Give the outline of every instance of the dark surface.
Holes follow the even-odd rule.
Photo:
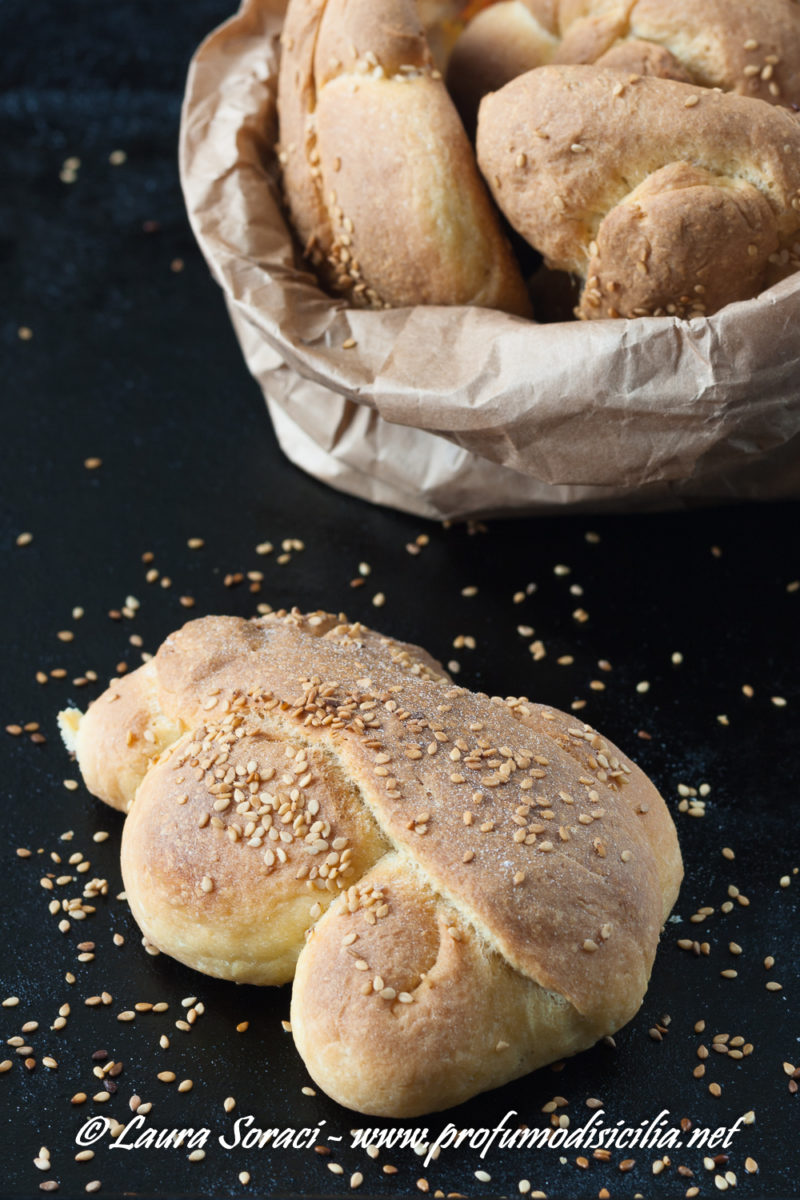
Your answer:
[[[591,1115],[583,1101],[592,1095],[605,1101],[605,1123],[638,1125],[662,1112],[716,1129],[754,1108],[757,1122],[732,1139],[727,1166],[738,1175],[737,1196],[774,1198],[798,1194],[797,1108],[782,1063],[798,1061],[798,978],[797,629],[800,604],[797,507],[789,504],[659,516],[544,519],[447,530],[333,494],[288,465],[276,448],[260,396],[245,370],[223,307],[185,222],[174,159],[185,65],[195,44],[228,10],[222,1],[27,3],[5,0],[0,11],[6,89],[2,101],[3,388],[2,628],[4,632],[2,725],[39,721],[46,744],[1,733],[4,935],[0,992],[21,1002],[0,1012],[4,1040],[34,1019],[32,1070],[7,1046],[14,1067],[0,1077],[2,1183],[6,1195],[38,1195],[43,1180],[59,1180],[61,1196],[82,1193],[87,1181],[102,1180],[102,1195],[346,1195],[352,1171],[364,1172],[360,1195],[416,1195],[419,1178],[446,1194],[517,1195],[520,1178],[553,1197],[681,1196],[694,1183],[705,1197],[718,1194],[699,1149],[612,1151],[611,1162],[576,1166],[577,1150],[448,1150],[426,1168],[410,1150],[384,1151],[375,1162],[349,1144],[351,1127],[399,1125],[360,1118],[300,1089],[309,1082],[280,1021],[288,1012],[288,992],[237,988],[145,954],[123,901],[117,860],[121,817],[61,781],[78,777],[58,739],[54,715],[69,701],[85,705],[104,684],[74,685],[89,668],[104,682],[122,660],[132,666],[161,639],[189,616],[213,611],[254,615],[257,603],[340,609],[461,664],[460,681],[488,691],[531,695],[564,708],[586,699],[581,715],[624,746],[657,781],[675,815],[688,869],[674,924],[668,924],[644,1008],[610,1048],[606,1045],[440,1116],[404,1125],[488,1127],[514,1109],[510,1124],[548,1122],[540,1107],[557,1093],[567,1098],[572,1129]],[[93,1113],[126,1120],[133,1093],[153,1103],[150,1126],[210,1128],[206,1160],[190,1164],[185,1149],[110,1151],[104,1138],[92,1162],[75,1163],[75,1133]],[[263,1127],[321,1126],[341,1176],[310,1150],[224,1150],[215,1138],[248,1113]],[[61,935],[48,903],[77,895],[93,876],[110,882],[95,914]],[[712,1052],[704,1080],[693,1079],[697,1046],[719,1032],[744,1036],[756,1049],[739,1063]],[[125,1064],[110,1102],[71,1106],[70,1096],[100,1091],[91,1056],[99,1048]],[[678,785],[711,785],[703,820],[678,812]],[[78,850],[91,860],[90,872],[48,892],[38,880],[76,871],[66,860]],[[198,996],[207,1009],[189,1034],[174,1027],[187,996]],[[119,1023],[116,1014],[141,1001],[168,1001],[169,1011]],[[261,592],[224,585],[228,572],[263,571]],[[156,1080],[164,1068],[195,1082],[187,1095]],[[678,936],[709,941],[708,957],[680,951]],[[109,620],[131,594],[142,603],[134,619]],[[62,163],[72,154],[82,160],[74,183],[59,180]],[[144,582],[146,551],[170,588]],[[277,563],[283,538],[301,538],[306,548]],[[731,884],[751,900],[721,914]],[[672,1020],[660,1044],[647,1032],[664,1013]],[[94,962],[76,961],[82,940],[96,942]],[[350,588],[362,560],[373,567],[364,587]],[[64,1030],[49,1028],[64,1002],[72,1009]],[[83,999],[108,989],[109,1006],[85,1007]],[[656,1179],[650,1164],[666,1151],[672,1164]],[[43,1173],[32,1164],[44,1144],[53,1166]],[[688,919],[706,903],[716,910],[702,925]],[[459,633],[475,637],[476,649],[452,649]],[[34,675],[61,668],[68,674],[40,685]],[[527,647],[538,637],[547,656],[536,662]],[[422,533],[431,540],[412,556],[406,546]],[[268,538],[277,552],[259,557],[254,546]],[[743,1169],[747,1154],[760,1163],[756,1177]],[[108,163],[115,148],[127,152],[124,165]],[[228,1094],[238,1101],[231,1117],[221,1107]],[[617,1169],[626,1156],[637,1160],[630,1174]],[[370,602],[379,590],[387,599],[379,613]]]

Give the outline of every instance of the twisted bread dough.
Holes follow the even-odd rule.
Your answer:
[[[519,699],[491,699],[455,686],[424,651],[392,641],[340,617],[290,612],[249,622],[227,617],[194,621],[167,639],[152,662],[114,685],[85,714],[62,713],[62,725],[92,791],[129,811],[123,835],[122,872],[132,911],[149,941],[180,960],[209,973],[252,983],[283,982],[294,974],[291,1027],[311,1075],[335,1100],[362,1111],[403,1117],[445,1107],[589,1045],[631,1018],[644,995],[660,928],[677,894],[682,869],[674,828],[660,795],[641,772],[593,730],[556,711]]]
[[[384,307],[415,304],[482,305],[530,316],[530,305],[524,284],[478,172],[471,148],[431,55],[412,0],[291,0],[284,25],[279,83],[280,151],[286,199],[306,254],[328,285],[358,306]]]
[[[457,41],[449,63],[447,83],[468,126],[473,123],[481,97],[528,70],[547,64],[593,64],[718,88],[789,107],[800,103],[800,5],[789,0],[663,0],[503,0],[477,13]]]
[[[627,76],[589,66],[549,66],[528,73],[482,101],[477,142],[479,162],[497,200],[514,228],[544,255],[549,266],[574,273],[587,280],[577,313],[580,317],[710,314],[728,302],[748,298],[800,265],[800,124],[793,113],[758,101],[650,77]]]

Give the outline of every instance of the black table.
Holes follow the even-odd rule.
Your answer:
[[[2,869],[5,933],[2,966],[0,1025],[11,1067],[0,1076],[3,1193],[33,1196],[47,1180],[72,1196],[97,1179],[105,1196],[346,1195],[359,1171],[361,1195],[519,1195],[519,1180],[553,1197],[717,1194],[703,1157],[722,1153],[712,1176],[736,1172],[737,1195],[774,1198],[798,1194],[797,1108],[787,1070],[800,1062],[798,1036],[797,634],[800,597],[796,506],[790,503],[643,516],[563,517],[443,528],[334,494],[287,464],[276,447],[258,390],[245,370],[222,304],[185,222],[175,162],[179,106],[187,59],[200,38],[229,12],[221,0],[160,4],[146,0],[5,3],[0,14],[4,47],[2,253],[4,263],[3,376],[3,725],[23,730],[2,735]],[[310,1082],[280,1022],[288,1015],[289,992],[236,988],[145,953],[124,901],[118,900],[120,817],[88,796],[58,738],[55,713],[69,701],[84,706],[118,670],[133,667],[184,619],[211,611],[255,615],[259,604],[342,610],[458,664],[460,682],[490,692],[526,694],[580,714],[625,747],[655,779],[675,816],[686,862],[686,880],[641,1012],[615,1041],[451,1111],[414,1122],[369,1121],[301,1090]],[[554,1150],[446,1149],[428,1165],[410,1149],[383,1149],[375,1160],[351,1144],[352,1128],[486,1128],[549,1123],[541,1107],[560,1094],[573,1131],[593,1116],[586,1098],[600,1098],[606,1127],[639,1126],[667,1113],[658,1129],[731,1127],[751,1109],[756,1118],[711,1151],[688,1147],[616,1150],[605,1163],[575,1147]],[[187,1148],[111,1150],[108,1135],[97,1141],[93,1160],[75,1162],[77,1133],[94,1116],[126,1121],[131,1094],[153,1103],[149,1126],[210,1130],[203,1161],[189,1161]],[[313,1149],[225,1149],[237,1117],[264,1128],[321,1127]],[[49,905],[78,896],[91,879],[104,880],[89,918],[62,933]],[[743,1058],[711,1051],[703,1079],[692,1075],[716,1033],[754,1046]],[[139,1002],[169,1004],[125,1024],[116,1015]],[[155,1078],[165,1068],[194,1083],[185,1094]],[[193,1026],[175,1027],[197,1003],[205,1008]],[[92,1071],[111,1062],[124,1064],[103,1082]],[[679,938],[708,945],[708,954],[679,948]],[[284,538],[303,542],[282,562]],[[671,1164],[656,1175],[651,1165],[667,1153]],[[111,1003],[84,1004],[107,991]],[[33,1165],[43,1145],[51,1161]]]

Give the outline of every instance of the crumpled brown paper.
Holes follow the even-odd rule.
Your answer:
[[[248,366],[262,387],[280,444],[291,461],[337,488],[382,504],[435,518],[573,510],[662,508],[734,498],[776,498],[800,493],[800,273],[751,301],[733,304],[711,317],[684,322],[671,318],[539,324],[483,309],[422,307],[377,312],[352,309],[324,294],[299,261],[282,209],[275,152],[278,41],[286,0],[244,0],[241,11],[205,40],[192,61],[183,108],[179,162],[186,203],[196,237],[225,296]],[[341,348],[352,337],[356,348]]]

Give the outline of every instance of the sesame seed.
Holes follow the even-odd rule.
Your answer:
[[[16,545],[19,547],[23,547],[32,543],[33,539],[33,533],[25,531],[16,536]]]

